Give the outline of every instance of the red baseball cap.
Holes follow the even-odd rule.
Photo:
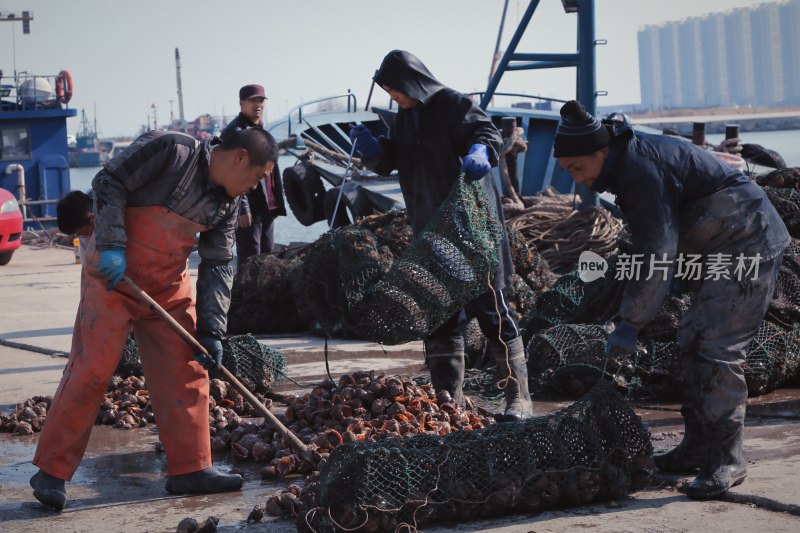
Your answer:
[[[251,84],[242,87],[239,91],[239,100],[245,100],[258,97],[266,99],[265,91],[263,86],[256,84]]]

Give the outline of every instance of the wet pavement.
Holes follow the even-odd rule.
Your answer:
[[[214,462],[221,470],[241,472],[245,480],[242,492],[197,496],[172,496],[165,492],[165,454],[156,451],[157,433],[153,425],[128,431],[95,425],[86,455],[72,482],[67,485],[69,505],[61,514],[46,509],[34,499],[27,480],[37,471],[30,463],[38,436],[14,436],[0,432],[0,532],[92,531],[147,532],[174,531],[181,520],[189,516],[201,522],[210,515],[219,518],[218,531],[296,531],[294,521],[270,518],[260,524],[247,524],[246,519],[252,507],[297,478],[275,482],[262,482],[255,464],[233,462],[226,452],[215,453]],[[724,501],[692,502],[679,489],[690,478],[669,476],[655,478],[652,486],[624,500],[543,513],[456,524],[438,524],[425,528],[425,532],[462,531],[546,532],[586,530],[602,532],[683,531],[800,531],[800,485],[796,482],[800,461],[800,388],[781,389],[749,401],[745,437],[745,455],[750,475],[744,484],[732,490]],[[8,412],[15,403],[35,395],[53,394],[67,359],[13,347],[8,344],[42,347],[47,352],[68,351],[77,299],[79,267],[71,264],[72,252],[57,249],[35,250],[24,247],[0,273],[0,291],[6,302],[0,309],[0,411]],[[327,345],[327,364],[333,377],[356,370],[374,369],[393,374],[423,374],[420,342],[385,349],[368,342],[336,340]],[[327,376],[324,340],[308,337],[272,336],[261,341],[286,353],[290,377],[277,392],[300,391]],[[649,427],[656,451],[670,448],[680,441],[683,427],[678,405],[664,402],[634,402],[635,409]],[[535,401],[536,412],[544,414],[569,405],[569,401]]]

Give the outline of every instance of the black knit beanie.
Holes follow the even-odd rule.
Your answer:
[[[588,155],[610,144],[610,135],[606,127],[594,117],[587,112],[581,103],[575,100],[571,100],[563,105],[560,111],[561,117],[554,140],[554,158]]]

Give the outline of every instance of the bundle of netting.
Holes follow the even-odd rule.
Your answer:
[[[425,338],[468,302],[489,288],[498,263],[497,244],[502,236],[503,229],[495,209],[489,202],[480,184],[460,179],[455,185],[430,222],[400,258],[396,259],[387,273],[364,292],[361,285],[357,293],[348,294],[347,302],[351,307],[345,317],[364,339],[391,345]]]
[[[321,532],[344,531],[370,532],[395,530],[404,525],[412,532],[422,525],[437,521],[463,521],[484,517],[580,505],[593,501],[622,499],[631,491],[645,487],[652,471],[652,447],[648,432],[624,398],[604,381],[584,397],[559,412],[525,421],[496,424],[482,430],[454,432],[442,437],[425,434],[401,440],[349,443],[335,448],[323,469],[311,509],[298,518],[298,530]]]
[[[300,317],[292,295],[292,281],[294,274],[300,267],[300,262],[296,260],[284,260],[268,254],[249,257],[237,272],[232,287],[230,308],[228,314],[228,332],[233,333],[268,333],[301,331],[307,326]]]
[[[767,319],[777,324],[789,327],[793,324],[800,322],[800,240],[794,238],[784,252],[774,294],[767,315]]]
[[[259,342],[251,335],[241,335],[232,337],[222,341],[223,349],[223,355],[222,364],[240,381],[251,391],[263,393],[270,391],[281,382],[286,373],[286,358],[284,354]]]
[[[352,310],[391,267],[393,256],[389,250],[379,246],[376,237],[371,231],[354,226],[346,226],[324,234],[308,249],[304,261],[295,278],[293,288],[295,297],[302,314],[308,314],[326,334],[332,337],[359,337],[361,332],[351,326],[356,320],[351,317]]]
[[[611,357],[606,355],[606,329],[598,325],[562,324],[533,335],[527,346],[529,374],[531,382],[538,388],[546,388],[554,393],[578,398],[603,378],[611,380],[618,389],[632,396],[660,399],[680,399],[682,394],[682,374],[679,344],[674,341],[665,342],[641,339],[636,353],[625,357]],[[746,349],[746,357],[742,367],[751,397],[765,394],[784,384],[796,375],[800,366],[800,324],[788,329],[765,320]]]
[[[791,236],[795,238],[800,238],[800,190],[793,188],[780,188],[764,187],[765,192],[786,226]]]

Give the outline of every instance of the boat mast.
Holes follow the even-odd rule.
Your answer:
[[[182,92],[180,59],[179,49],[176,46],[175,51],[176,72],[177,82],[177,94],[179,106],[179,119],[182,127],[185,124],[184,109]]]

